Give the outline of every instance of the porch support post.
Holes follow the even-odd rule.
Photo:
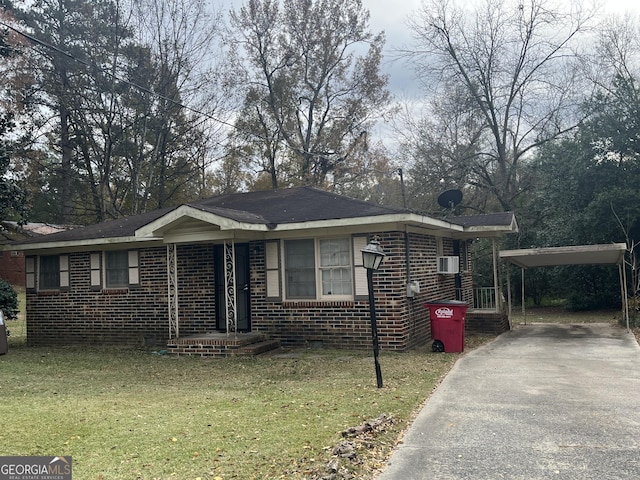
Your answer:
[[[502,311],[502,303],[500,295],[499,283],[498,272],[497,251],[497,247],[495,238],[492,239],[493,257],[493,274],[494,290],[495,300],[496,312]]]
[[[167,283],[168,287],[168,307],[169,329],[169,339],[175,338],[179,338],[178,295],[177,257],[177,248],[176,244],[167,244],[167,275],[168,279]]]
[[[237,335],[237,320],[236,293],[235,250],[235,242],[232,240],[224,243],[224,249],[225,291],[226,317],[226,331],[228,336],[231,331],[233,331],[234,335]]]

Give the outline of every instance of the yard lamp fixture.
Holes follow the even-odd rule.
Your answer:
[[[383,387],[383,382],[381,370],[378,357],[379,353],[379,347],[374,293],[373,292],[373,272],[379,269],[381,263],[385,255],[378,240],[375,239],[370,241],[368,245],[361,250],[362,254],[363,264],[367,271],[367,277],[370,317],[374,358],[377,386],[379,388]]]

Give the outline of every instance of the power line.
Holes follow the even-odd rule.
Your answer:
[[[235,125],[220,119],[210,114],[184,104],[162,94],[151,90],[145,87],[125,79],[121,78],[116,74],[109,71],[95,64],[90,63],[77,57],[70,53],[56,46],[37,38],[14,27],[0,20],[0,24],[35,44],[53,51],[62,55],[92,70],[97,70],[105,75],[145,93],[147,93],[151,95],[197,114],[201,115],[209,119],[232,128],[237,129]]]

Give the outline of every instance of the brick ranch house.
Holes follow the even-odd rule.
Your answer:
[[[285,347],[324,346],[343,348],[369,348],[371,343],[366,275],[360,251],[375,235],[387,255],[374,277],[380,349],[401,351],[424,344],[430,340],[430,321],[425,302],[441,299],[473,300],[469,242],[479,237],[498,237],[518,230],[513,213],[507,213],[436,219],[406,210],[365,202],[308,187],[223,195],[138,215],[26,240],[3,247],[25,253],[27,336],[30,345],[71,344],[123,344],[167,347],[173,354],[226,355],[255,342],[278,342]]]

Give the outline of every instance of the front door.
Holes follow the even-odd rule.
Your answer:
[[[235,295],[236,293],[237,330],[246,332],[250,330],[250,287],[249,283],[250,275],[249,252],[249,244],[235,244]],[[225,331],[227,327],[226,323],[225,274],[224,245],[216,245],[214,251],[216,306],[216,330]]]

